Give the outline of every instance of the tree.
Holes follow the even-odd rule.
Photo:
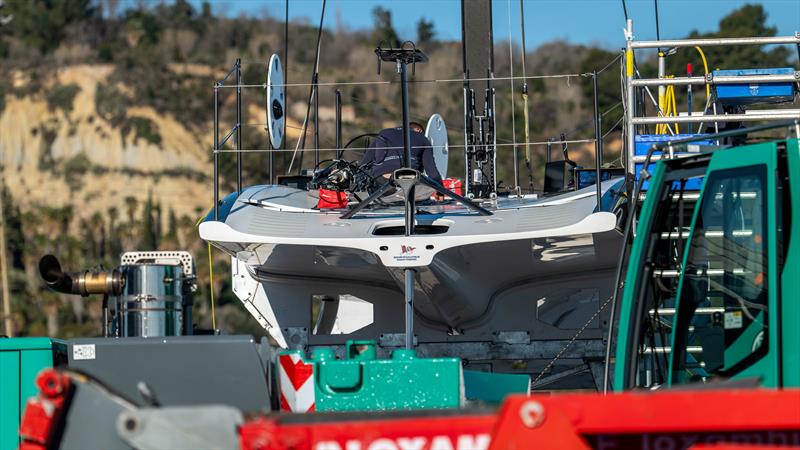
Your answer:
[[[717,68],[724,69],[732,69],[766,67],[785,67],[790,65],[788,60],[790,52],[786,47],[778,46],[766,52],[762,46],[744,46],[714,47],[703,48],[711,71]],[[762,5],[747,4],[735,10],[720,20],[719,31],[702,34],[695,30],[690,33],[689,38],[750,37],[756,36],[760,37],[775,36],[778,28],[766,26],[767,15]],[[667,72],[680,76],[686,75],[686,63],[693,63],[695,75],[702,74],[703,68],[702,61],[697,51],[692,48],[680,49],[678,53],[667,58]]]
[[[422,17],[417,24],[417,40],[416,44],[421,47],[434,43],[436,33],[434,27],[434,23],[431,21],[427,21]]]
[[[376,6],[372,11],[374,23],[373,39],[377,45],[379,43],[384,46],[400,46],[399,38],[392,24],[391,13],[390,11],[380,6]]]
[[[34,48],[43,54],[47,53],[57,48],[64,35],[64,31],[68,25],[90,18],[95,10],[90,0],[61,0],[57,1],[43,0],[10,0],[7,5],[8,12],[15,18],[8,26],[13,34],[23,42]]]

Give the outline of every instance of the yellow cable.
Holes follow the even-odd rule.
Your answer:
[[[695,48],[699,53],[701,57],[704,67],[704,75],[706,75],[707,76],[709,72],[707,60],[705,55],[703,51],[700,46],[695,46]],[[708,102],[708,98],[710,97],[710,85],[706,84],[706,102]]]
[[[214,292],[213,279],[212,249],[210,243],[208,243],[208,251],[209,271],[210,289],[211,309],[212,329],[216,331],[215,310]]]
[[[674,89],[674,86],[670,86],[671,90],[672,113],[672,115],[677,116],[677,111],[676,97]],[[679,128],[679,124],[675,122],[675,134],[680,134]]]

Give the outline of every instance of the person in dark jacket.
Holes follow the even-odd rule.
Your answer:
[[[370,171],[373,177],[377,178],[382,176],[387,179],[394,170],[403,167],[404,144],[403,131],[402,127],[383,129],[366,151],[360,163],[362,166],[372,164]],[[424,127],[418,123],[412,121],[409,125],[411,129],[411,156],[410,167],[426,174],[438,183],[442,184],[442,179],[434,161],[431,143],[424,134]]]

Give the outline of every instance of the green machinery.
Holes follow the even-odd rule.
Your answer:
[[[620,309],[613,388],[617,391],[688,383],[731,380],[771,388],[800,387],[800,254],[800,147],[797,139],[786,139],[732,148],[678,159],[660,161],[655,168],[635,229],[636,236],[630,251]],[[685,186],[702,178],[701,191],[691,191]],[[788,127],[794,133],[800,134],[796,123]]]
[[[314,350],[309,360],[304,360],[300,351],[283,351],[278,354],[277,379],[281,396],[281,410],[297,412],[320,411],[355,411],[409,409],[456,408],[463,404],[463,380],[460,358],[421,358],[416,356],[415,351],[406,349],[395,349],[387,360],[377,358],[376,341],[357,341],[351,340],[346,342],[344,359],[336,359],[333,349],[321,348]]]
[[[35,396],[38,392],[34,382],[37,374],[43,369],[53,367],[58,341],[43,337],[26,337],[24,338],[8,338],[0,339],[0,371],[2,382],[0,382],[0,449],[16,448],[19,443],[18,432],[19,422],[28,398]]]

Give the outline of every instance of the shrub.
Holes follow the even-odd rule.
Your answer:
[[[155,124],[149,119],[141,117],[132,117],[130,120],[136,139],[141,138],[152,144],[157,145],[161,144],[162,139]]]
[[[120,125],[126,118],[126,107],[127,99],[115,86],[111,85],[98,83],[96,88],[95,97],[95,107],[98,115],[113,125],[116,126]]]
[[[45,94],[48,105],[51,111],[55,111],[57,109],[61,109],[65,114],[69,114],[73,109],[75,97],[80,90],[80,88],[77,84],[71,83],[73,84],[62,85],[58,84],[48,91]]]

